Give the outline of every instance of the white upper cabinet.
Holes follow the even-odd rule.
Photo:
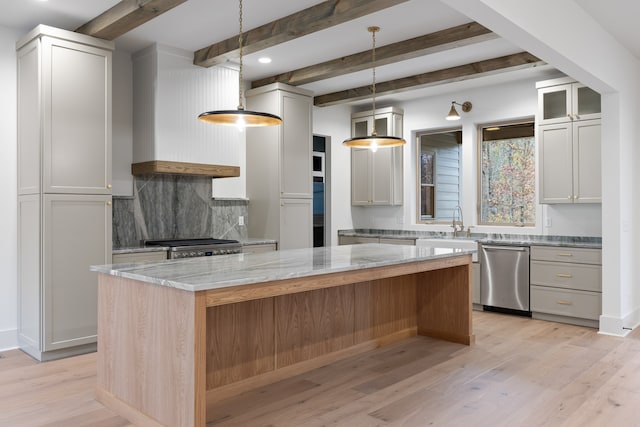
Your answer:
[[[19,43],[18,56],[18,155],[19,169],[18,188],[19,194],[33,194],[40,191],[48,193],[111,194],[111,132],[112,111],[111,99],[112,79],[111,70],[113,43],[45,26],[40,26]]]
[[[540,204],[590,203],[601,203],[601,142],[600,95],[582,84],[569,81],[565,78],[538,83],[539,100],[538,130],[537,135],[539,151],[540,171]]]
[[[601,117],[601,107],[600,94],[588,87],[580,83],[574,82],[567,78],[544,81],[537,84],[538,92],[538,106],[539,110],[538,119],[538,123],[542,125],[568,122],[572,121],[598,119]]]
[[[380,148],[375,152],[367,148],[351,148],[351,193],[352,205],[357,206],[392,205],[403,205],[403,179],[402,172],[403,146],[387,148]],[[375,119],[375,129],[377,135],[403,137],[403,110],[392,107],[376,110]],[[373,111],[368,111],[352,114],[352,137],[358,137],[371,135],[373,128]]]

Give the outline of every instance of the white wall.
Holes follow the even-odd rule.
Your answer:
[[[350,185],[351,181],[350,174],[351,164],[350,149],[342,146],[342,142],[350,137],[351,127],[350,123],[351,109],[344,105],[330,107],[313,107],[313,133],[319,135],[330,137],[331,146],[326,152],[331,155],[329,159],[325,158],[325,162],[330,162],[330,175],[328,184],[330,189],[330,202],[325,205],[331,210],[325,213],[331,217],[330,226],[330,241],[326,241],[326,245],[337,245],[337,230],[344,229],[352,229],[354,225],[351,216]]]
[[[463,131],[462,158],[462,203],[464,224],[473,226],[473,232],[492,233],[568,235],[575,236],[601,236],[601,205],[548,206],[536,205],[536,227],[502,227],[477,225],[477,128],[479,124],[523,118],[533,118],[537,111],[537,91],[534,84],[541,78],[528,78],[523,80],[490,85],[422,98],[393,105],[404,109],[404,136],[408,143],[404,148],[404,205],[396,207],[350,207],[350,194],[350,177],[349,150],[341,146],[341,139],[332,133],[335,149],[331,161],[337,161],[340,166],[334,169],[333,182],[343,184],[334,186],[333,197],[336,202],[331,216],[336,220],[348,225],[350,218],[354,228],[371,228],[440,231],[451,232],[450,224],[416,224],[417,210],[416,146],[415,135],[417,131],[460,127]],[[314,133],[320,133],[320,129],[332,130],[325,122],[331,123],[337,132],[344,135],[344,130],[336,127],[346,119],[339,114],[350,116],[350,111],[343,106],[318,108],[314,109]],[[461,113],[462,119],[456,122],[444,120],[453,99],[458,102],[469,101],[474,105],[470,113]],[[544,227],[546,217],[551,218],[551,227]],[[338,226],[334,232],[348,227]]]
[[[0,282],[0,350],[17,347],[17,181],[17,138],[16,131],[17,127],[16,82],[16,60],[15,43],[22,34],[14,30],[0,26],[0,95],[0,167],[0,198],[3,202],[3,207],[0,214],[0,271],[2,278]]]

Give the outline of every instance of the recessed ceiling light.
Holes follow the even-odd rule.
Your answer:
[[[272,62],[271,58],[266,57],[262,57],[258,60],[260,63],[267,64]]]

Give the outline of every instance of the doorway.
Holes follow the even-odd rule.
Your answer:
[[[328,152],[329,142],[329,138],[325,136],[313,135],[313,142],[312,167],[313,193],[313,247],[320,247],[324,246],[330,242],[328,235],[330,231],[329,220],[327,212],[330,212],[327,205],[329,188],[328,184],[329,166],[328,161],[330,157]]]

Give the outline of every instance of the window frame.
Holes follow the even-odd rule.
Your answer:
[[[454,132],[460,132],[461,140],[463,140],[463,126],[454,126],[456,127],[451,127],[431,129],[427,129],[415,132],[416,158],[415,162],[416,168],[416,172],[415,176],[416,182],[416,224],[450,224],[450,220],[423,219],[421,215],[421,190],[422,186],[421,181],[421,166],[420,162],[421,146],[421,137],[425,135],[430,135]],[[433,187],[434,207],[434,215],[437,210],[435,200],[437,188],[435,182],[434,183]],[[460,174],[459,179],[462,184],[462,157],[459,161]],[[434,153],[434,175],[436,174],[437,153]],[[462,202],[462,191],[460,187],[458,194],[458,198],[460,205]],[[436,177],[434,176],[434,181]]]
[[[517,119],[500,120],[483,123],[478,124],[476,129],[477,135],[476,155],[477,159],[477,170],[476,179],[477,183],[476,198],[476,217],[478,226],[505,227],[515,227],[519,228],[528,227],[535,227],[538,219],[537,204],[537,135],[537,126],[534,115]],[[482,157],[483,129],[492,127],[516,125],[532,123],[534,130],[534,147],[533,151],[534,177],[534,222],[514,223],[504,223],[486,222],[482,221]]]

